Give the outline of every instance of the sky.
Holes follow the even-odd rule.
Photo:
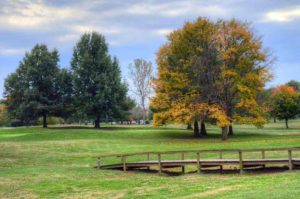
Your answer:
[[[207,17],[212,20],[234,18],[250,22],[256,34],[262,36],[264,47],[269,48],[276,60],[271,68],[275,78],[268,85],[269,87],[285,83],[292,79],[300,81],[300,0],[208,0],[113,0],[72,0],[0,0],[0,98],[3,92],[5,76],[15,71],[26,52],[30,51],[36,43],[46,44],[51,49],[58,49],[60,56],[60,67],[69,67],[74,45],[83,33],[96,31],[104,35],[109,45],[110,53],[119,59],[123,77],[126,78],[128,73],[128,66],[135,58],[141,58],[151,61],[155,67],[156,51],[167,41],[166,36],[170,32],[183,26],[185,22],[194,20],[198,17]]]

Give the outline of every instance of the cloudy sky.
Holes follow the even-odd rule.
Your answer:
[[[208,17],[213,20],[220,18],[229,19],[233,17],[246,21],[252,22],[253,27],[258,34],[263,36],[264,45],[272,50],[277,59],[273,67],[274,79],[269,86],[285,83],[291,79],[300,80],[300,0],[294,0],[208,0],[113,0],[76,0],[72,1],[64,0],[0,0],[0,93],[3,93],[3,84],[5,77],[16,69],[25,52],[30,50],[37,43],[45,43],[50,49],[57,48],[60,53],[60,66],[69,67],[73,47],[82,33],[96,31],[105,35],[109,44],[110,53],[119,58],[123,76],[127,74],[128,65],[134,58],[142,58],[152,61],[155,65],[155,54],[160,46],[166,41],[166,34],[173,30],[182,26],[184,22],[193,20],[200,16]]]

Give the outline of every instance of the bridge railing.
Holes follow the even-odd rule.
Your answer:
[[[143,161],[151,161],[150,156],[153,160],[153,155],[158,163],[159,170],[160,174],[162,170],[162,162],[163,160],[162,155],[170,155],[179,154],[181,160],[184,160],[186,154],[192,154],[197,161],[198,168],[198,172],[200,172],[201,168],[200,160],[203,154],[212,153],[216,154],[220,157],[217,159],[223,159],[225,153],[234,153],[238,155],[239,162],[239,166],[241,173],[243,170],[243,166],[244,154],[247,153],[257,152],[261,153],[261,159],[266,159],[266,152],[286,152],[287,158],[289,162],[289,169],[292,170],[293,168],[292,159],[292,155],[294,151],[300,152],[300,147],[292,147],[290,148],[269,148],[247,149],[221,149],[199,150],[187,150],[165,151],[153,151],[133,153],[118,154],[114,154],[102,155],[97,157],[97,166],[100,170],[101,165],[103,165],[104,159],[109,158],[120,158],[123,165],[123,170],[126,171],[127,169],[126,164],[129,163],[128,158],[136,156],[142,157]],[[182,167],[183,173],[184,171],[184,167]],[[219,167],[222,169],[222,166]]]

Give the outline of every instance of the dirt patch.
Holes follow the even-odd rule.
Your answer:
[[[212,196],[225,192],[233,190],[238,188],[240,186],[225,186],[227,187],[223,187],[209,191],[204,192],[200,193],[192,194],[181,198],[186,199],[191,199],[205,197]]]
[[[79,193],[74,193],[74,195],[66,196],[62,196],[62,198],[67,199],[81,199],[86,198],[93,199],[100,198],[104,198],[119,199],[124,198],[124,197],[127,193],[126,191],[122,191],[118,190],[119,191],[90,191],[82,192],[82,191]]]

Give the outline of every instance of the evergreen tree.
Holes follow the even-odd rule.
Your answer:
[[[50,52],[46,45],[36,45],[31,51],[30,53],[26,53],[17,70],[6,78],[5,83],[5,94],[7,98],[7,105],[8,111],[11,117],[17,119],[25,125],[36,124],[39,116],[43,116],[43,127],[47,128],[47,116],[54,114],[58,108],[59,93],[57,92],[59,68],[58,64],[59,58],[58,51],[54,50]]]
[[[94,119],[95,123],[95,128],[100,128],[100,123],[101,119],[117,116],[124,107],[122,105],[123,101],[126,100],[127,86],[121,82],[121,74],[118,62],[116,58],[111,58],[108,51],[108,46],[103,36],[95,32],[88,34],[84,34],[75,47],[71,64],[74,82],[74,94],[76,107],[86,114],[90,119]]]

